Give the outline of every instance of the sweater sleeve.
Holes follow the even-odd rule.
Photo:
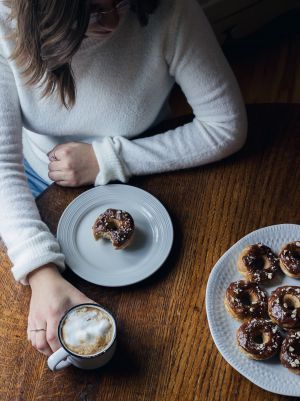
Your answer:
[[[221,50],[213,32],[205,16],[196,0],[177,0],[170,20],[168,34],[165,43],[165,58],[169,67],[169,71],[181,88],[193,110],[195,118],[192,122],[156,136],[129,140],[120,136],[103,138],[102,142],[95,144],[94,148],[100,165],[100,171],[95,184],[105,184],[114,178],[124,182],[131,175],[138,175],[156,173],[198,166],[225,158],[242,147],[246,138],[247,124],[245,108],[238,86],[231,70]]]
[[[6,59],[1,53],[0,45],[0,233],[8,249],[8,254],[13,264],[12,272],[16,280],[27,285],[26,276],[36,268],[50,262],[55,263],[60,269],[64,269],[64,257],[60,250],[58,242],[50,232],[46,224],[42,222],[36,205],[28,185],[23,166],[23,157],[21,131],[22,126],[21,113],[18,95],[13,73]]]

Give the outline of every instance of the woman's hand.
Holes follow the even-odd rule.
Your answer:
[[[48,174],[49,178],[54,181],[59,185],[64,186],[75,187],[83,185],[93,184],[99,171],[99,167],[98,162],[91,144],[89,144],[78,142],[67,143],[58,145],[51,150],[48,154],[50,162],[48,166],[49,171]]]
[[[94,302],[87,297],[63,278],[58,271],[55,265],[49,264],[31,273],[29,277],[29,281],[32,291],[28,321],[28,327],[27,332],[28,338],[36,349],[42,353],[48,356],[57,350],[60,346],[57,336],[58,325],[61,318],[66,311],[73,306],[81,303]]]

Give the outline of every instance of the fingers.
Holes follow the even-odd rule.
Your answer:
[[[74,171],[70,170],[65,170],[63,171],[49,171],[48,173],[48,177],[59,185],[63,186],[74,187],[81,185],[80,178]]]
[[[47,338],[47,342],[52,352],[54,352],[60,348],[60,343],[58,339],[58,331],[59,319],[53,319],[48,322],[46,338]]]
[[[36,317],[34,318],[29,315],[28,317],[27,334],[27,338],[31,343],[34,348],[41,353],[49,357],[53,353],[48,343],[46,336],[48,329],[47,322],[42,319]]]
[[[45,355],[49,356],[53,353],[48,343],[46,336],[46,329],[44,330],[38,330],[34,328],[31,328],[34,326],[29,326],[27,330],[27,337],[29,341],[31,341],[32,346],[40,352],[44,354]],[[35,325],[36,327],[40,327],[41,326]],[[43,325],[45,326],[45,322]]]
[[[62,146],[64,146],[64,144],[58,144],[60,145],[56,145],[51,151],[47,153],[47,155],[50,161],[60,160],[60,151]]]
[[[36,348],[36,332],[31,332],[30,335],[30,340],[33,347]]]
[[[31,341],[31,334],[29,330],[29,325],[28,323],[27,330],[27,340],[30,341]]]
[[[49,178],[54,181],[60,185],[63,185],[62,182],[66,184],[68,184],[68,186],[75,186],[80,183],[78,183],[74,172],[72,171],[49,171],[48,174]]]
[[[90,154],[86,151],[86,146],[92,146],[87,144],[69,142],[71,143],[60,144],[53,148],[48,154],[50,162],[48,166],[48,177],[59,185],[67,187],[76,187],[88,183],[92,183],[96,180],[94,178],[99,171],[98,165],[97,163],[98,172],[91,172],[90,161]],[[90,178],[92,174],[93,179]]]
[[[48,157],[50,161],[59,161],[58,157],[55,150],[53,150],[47,154]]]
[[[48,343],[46,336],[46,331],[42,330],[44,331],[39,331],[35,332],[35,348],[40,352],[47,356],[50,356],[52,353],[52,351]]]
[[[69,175],[68,172],[64,171],[49,171],[48,174],[49,178],[54,181],[56,181],[54,182],[66,180],[70,177],[67,176]]]
[[[63,187],[76,187],[76,185],[69,181],[68,181],[60,180],[62,181],[57,181],[56,184]]]
[[[47,329],[43,330],[27,329],[27,337],[30,342],[35,349],[44,355],[49,356],[58,349],[60,348],[60,344],[57,335],[57,330],[59,322],[60,321],[56,320],[48,323]]]
[[[61,171],[65,168],[64,167],[61,162],[62,161],[51,161],[48,165],[48,170],[51,171]]]
[[[77,186],[80,184],[79,179],[78,172],[77,174],[73,168],[72,170],[70,163],[69,163],[65,161],[53,161],[49,163],[48,168],[48,177],[59,185],[72,187]]]
[[[76,143],[70,142],[69,143],[59,144],[54,147],[47,155],[49,159],[49,160],[54,161],[54,160],[59,161],[64,159],[69,156],[72,151],[72,149]]]

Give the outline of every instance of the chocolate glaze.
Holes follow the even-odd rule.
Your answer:
[[[254,317],[260,317],[267,316],[267,295],[265,291],[259,287],[257,283],[248,281],[240,280],[241,281],[232,282],[229,286],[226,291],[226,299],[230,307],[235,313],[239,319],[242,319]]]
[[[263,269],[265,262],[264,264],[264,260],[260,252],[257,252],[257,250],[253,245],[251,249],[248,253],[248,254],[243,257],[243,261],[250,271],[254,271]]]
[[[248,272],[249,277],[251,281],[260,282],[264,281],[271,280],[279,270],[279,260],[269,247],[263,244],[259,243],[257,244],[251,245],[246,255],[242,256],[242,260]],[[269,262],[270,266],[267,267],[265,259]]]
[[[286,270],[287,270],[292,274],[300,274],[300,241],[296,241],[286,245],[282,250],[279,256],[281,262],[284,266]]]
[[[300,331],[290,331],[287,335],[282,344],[280,355],[280,360],[283,366],[290,369],[300,369]]]
[[[272,317],[280,327],[285,328],[300,328],[300,307],[296,308],[291,308],[284,300],[285,296],[288,295],[295,297],[300,301],[300,287],[294,286],[282,286],[273,291],[269,299],[268,304],[268,310],[270,317]]]
[[[109,235],[114,246],[117,247],[121,247],[124,243],[128,241],[132,235],[134,231],[134,222],[132,216],[128,212],[120,210],[114,209],[108,209],[98,217],[93,226],[93,231],[95,239],[98,239],[104,233]]]
[[[282,340],[279,330],[278,326],[272,323],[271,321],[263,319],[251,319],[241,325],[237,332],[237,339],[239,346],[243,348],[246,352],[260,359],[267,359],[271,357],[276,354],[279,350]],[[259,337],[264,340],[261,341],[257,341],[258,336]]]

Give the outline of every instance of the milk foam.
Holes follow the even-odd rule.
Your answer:
[[[94,346],[99,340],[101,338],[105,339],[106,334],[108,333],[112,326],[111,322],[106,318],[103,317],[99,319],[99,314],[94,310],[88,311],[88,310],[81,314],[77,310],[73,310],[68,316],[64,323],[63,330],[63,335],[64,341],[68,347],[77,347],[84,343],[85,345],[90,346]]]

